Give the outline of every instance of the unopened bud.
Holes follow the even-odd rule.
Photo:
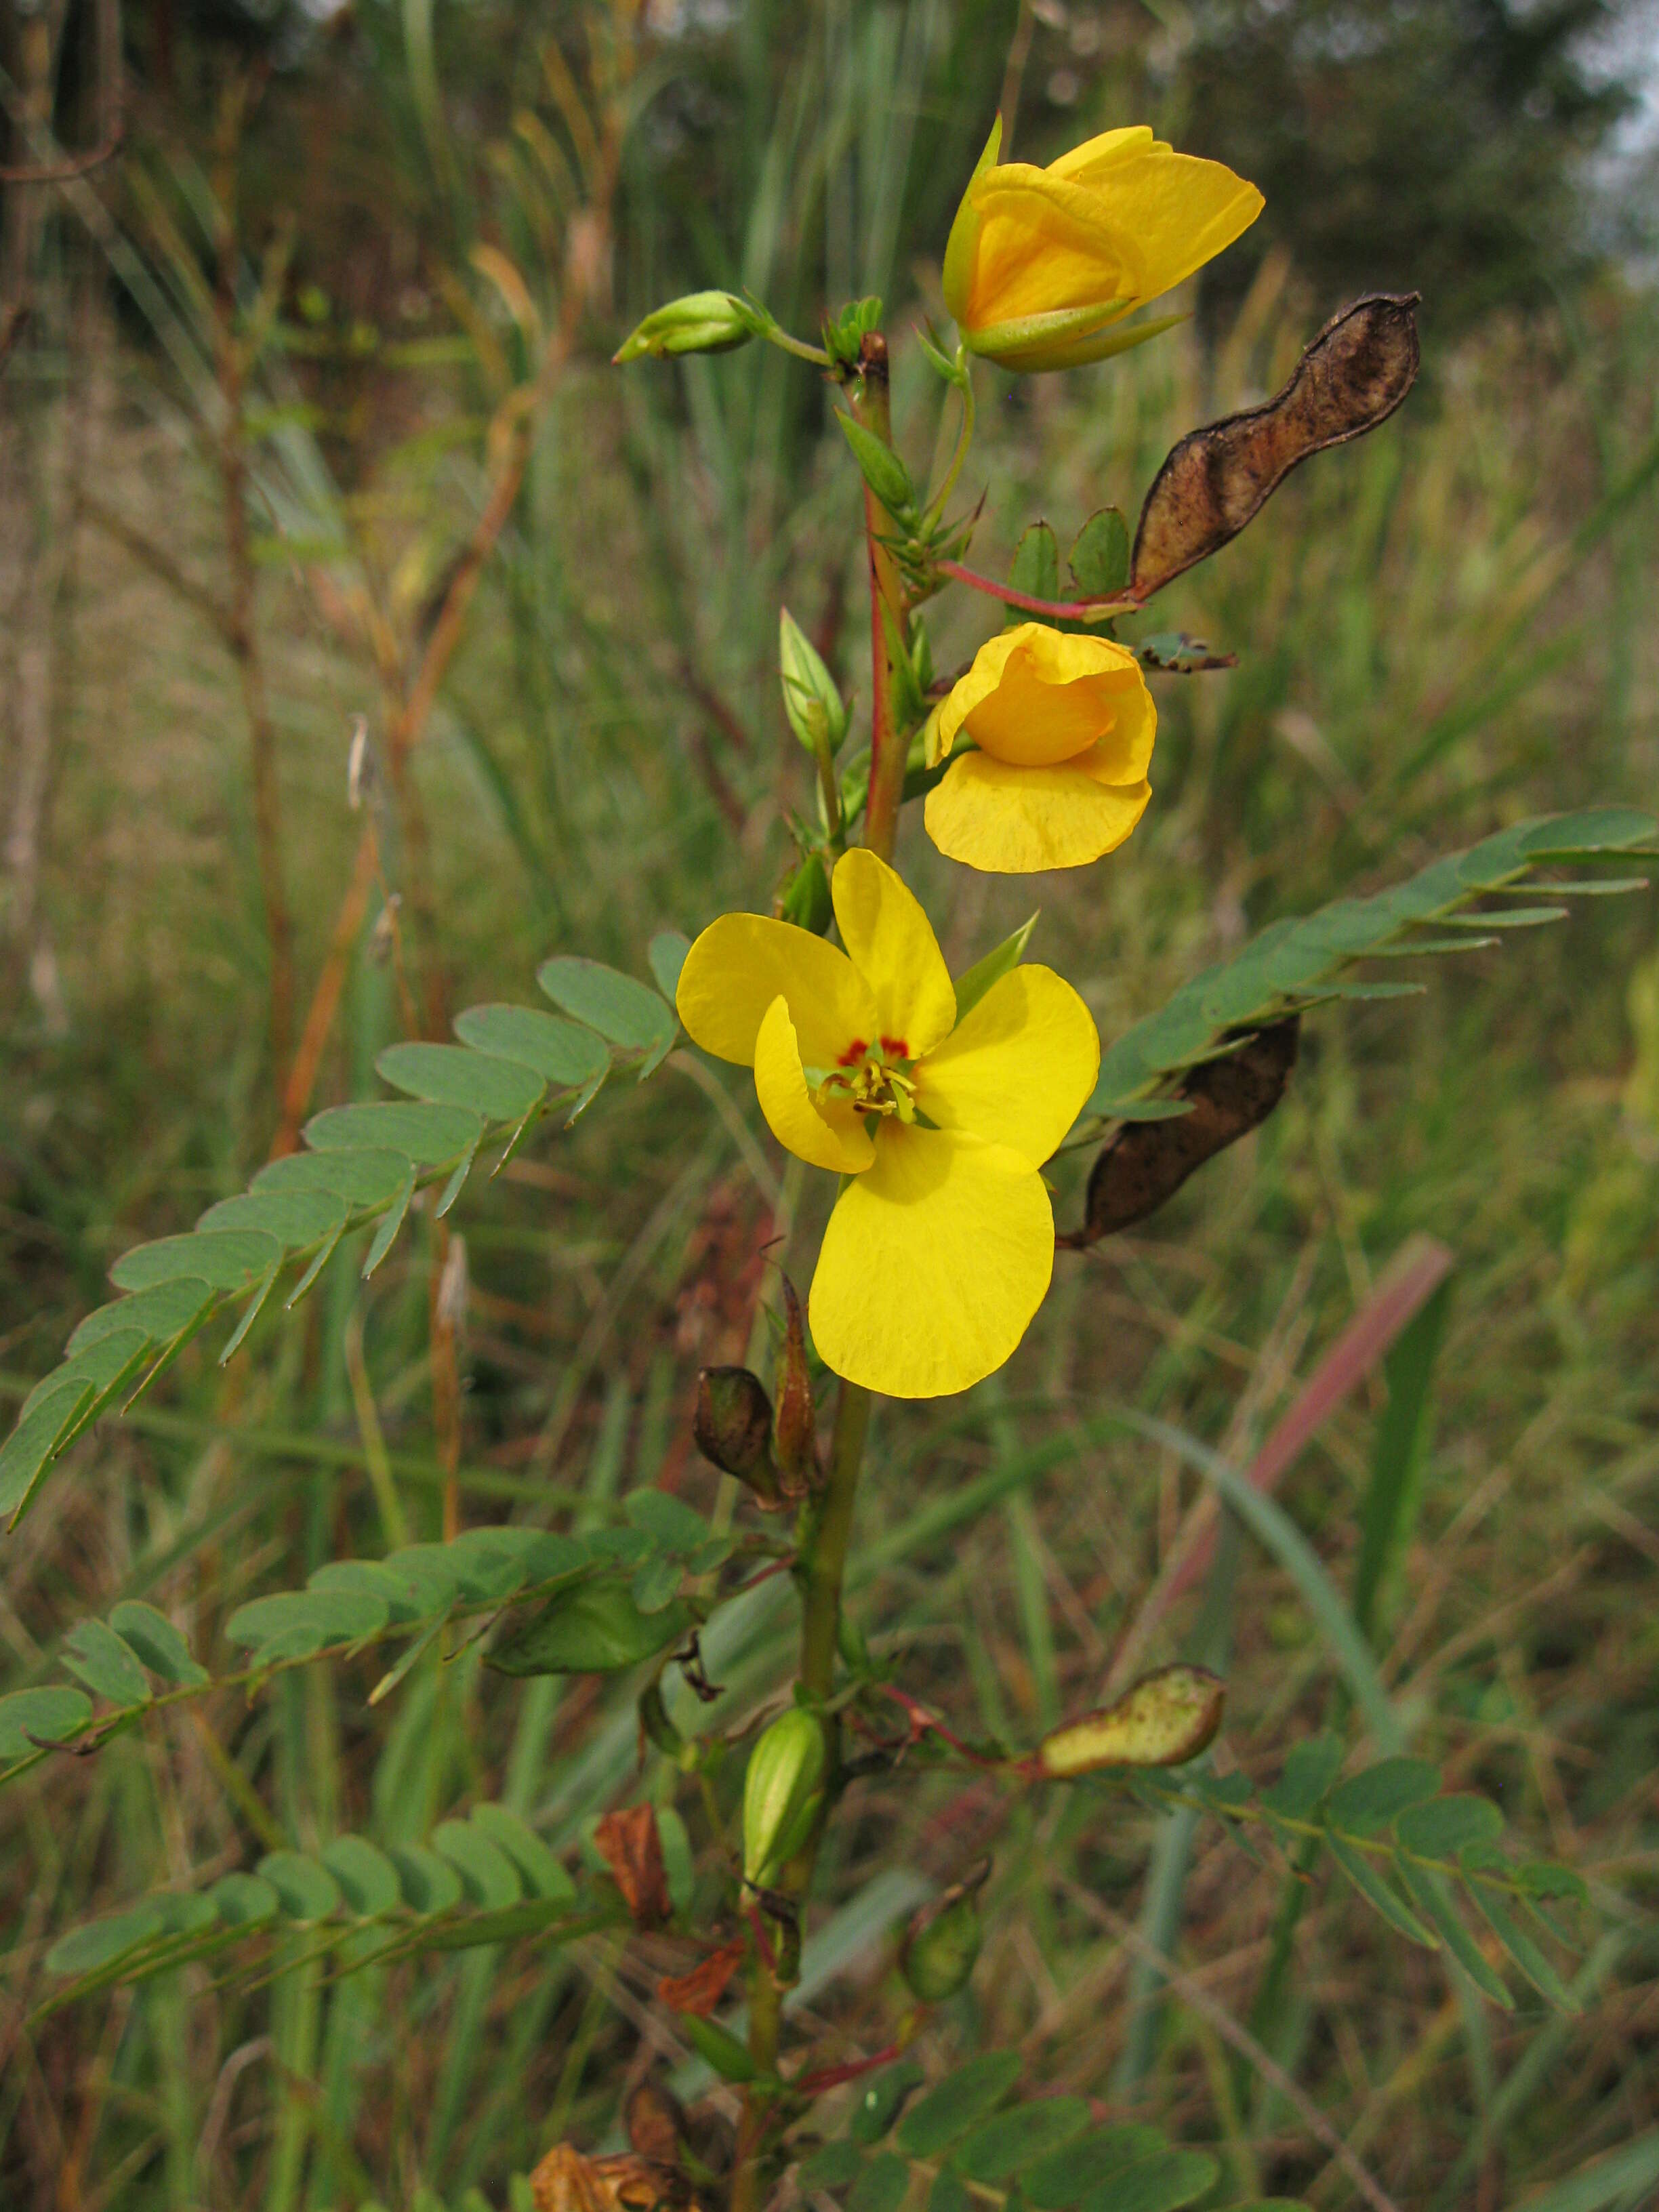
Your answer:
[[[957,1993],[968,1981],[981,1949],[982,1930],[976,1895],[991,1869],[988,1858],[965,1880],[951,1887],[913,1916],[901,1947],[899,1966],[911,1992],[923,2003],[939,2003]]]
[[[823,1724],[816,1714],[801,1706],[792,1706],[769,1724],[753,1747],[745,1777],[743,1824],[744,1879],[753,1888],[768,1887],[809,1840],[822,1807],[829,1747]]]
[[[750,1487],[762,1506],[771,1509],[781,1504],[772,1449],[773,1407],[764,1388],[752,1372],[740,1366],[722,1366],[700,1371],[693,1426],[697,1447],[711,1462]]]
[[[728,292],[712,290],[684,295],[653,312],[640,323],[612,358],[617,364],[626,363],[645,356],[658,357],[696,353],[721,352],[738,348],[763,331],[766,323],[757,311]]]
[[[798,1498],[818,1486],[820,1473],[817,1454],[815,1412],[806,1356],[804,1322],[799,1299],[787,1277],[781,1279],[786,1315],[786,1335],[779,1354],[775,1377],[776,1400],[773,1433],[773,1449],[782,1491],[787,1497]]]

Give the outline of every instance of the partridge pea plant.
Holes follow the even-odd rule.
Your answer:
[[[680,2054],[684,2103],[640,2069],[620,2115],[631,2148],[556,2143],[511,2200],[558,2212],[845,2200],[853,2212],[1013,2203],[1107,2211],[1241,2202],[1253,2173],[1068,2096],[1018,2098],[1020,2055],[982,2051],[956,2065],[990,1865],[968,1864],[891,1933],[890,2003],[874,2049],[796,2013],[824,1838],[860,1776],[914,1788],[953,1771],[984,1787],[1208,1814],[1294,1863],[1285,1928],[1322,1860],[1406,1941],[1440,1954],[1466,2005],[1511,2004],[1510,1970],[1552,2005],[1570,2002],[1559,1961],[1578,1877],[1504,1849],[1498,1814],[1412,1756],[1364,1631],[1289,1517],[1218,1458],[1200,1469],[1298,1587],[1340,1673],[1332,1713],[1362,1720],[1375,1762],[1354,1761],[1338,1731],[1295,1745],[1264,1794],[1204,1757],[1223,1722],[1223,1683],[1200,1665],[1165,1666],[1029,1745],[962,1742],[871,1650],[845,1602],[856,1501],[877,1399],[937,1400],[994,1376],[1016,1350],[1069,1255],[1146,1217],[1209,1158],[1271,1114],[1291,1075],[1302,1015],[1325,1000],[1412,989],[1359,963],[1458,948],[1555,912],[1536,896],[1632,886],[1584,872],[1608,856],[1654,849],[1659,823],[1617,808],[1513,825],[1391,887],[1273,926],[1106,1048],[1073,984],[1024,956],[1030,924],[953,978],[900,860],[921,836],[963,867],[1004,874],[1106,866],[1157,799],[1156,708],[1147,674],[1182,678],[1231,659],[1179,635],[1121,641],[1113,625],[1247,526],[1291,467],[1382,422],[1407,394],[1419,362],[1411,298],[1370,297],[1335,315],[1272,400],[1184,437],[1156,475],[1133,533],[1114,509],[1082,523],[1063,580],[1048,526],[1027,531],[1006,583],[970,566],[975,374],[1055,374],[1152,339],[1172,319],[1141,313],[1239,236],[1262,204],[1248,183],[1131,129],[1105,133],[1045,169],[999,161],[1000,125],[964,191],[944,261],[955,343],[915,339],[960,416],[957,444],[938,487],[922,486],[894,443],[880,301],[836,307],[811,340],[784,331],[759,301],[705,290],[659,308],[621,347],[619,362],[773,343],[828,386],[862,499],[872,647],[867,728],[801,629],[780,611],[781,708],[812,763],[817,801],[768,911],[726,913],[650,946],[651,984],[565,954],[540,970],[546,1008],[487,1005],[380,1056],[394,1097],[335,1108],[191,1233],[128,1251],[112,1271],[121,1297],[88,1316],[0,1453],[0,1505],[15,1522],[75,1438],[156,1376],[231,1299],[243,1301],[227,1359],[285,1283],[291,1306],[355,1240],[372,1274],[412,1212],[447,1217],[486,1147],[501,1166],[560,1109],[567,1127],[620,1068],[650,1077],[677,1042],[751,1071],[759,1114],[791,1164],[835,1182],[805,1309],[779,1275],[745,1364],[703,1372],[693,1417],[697,1443],[726,1477],[712,1519],[657,1489],[626,1500],[627,1527],[549,1526],[562,1507],[463,1529],[452,1491],[441,1541],[411,1541],[389,1510],[383,1553],[330,1560],[302,1588],[257,1597],[222,1625],[242,1664],[214,1673],[171,1618],[134,1599],[70,1638],[65,1682],[0,1699],[0,1781],[69,1752],[91,1756],[149,1713],[395,1644],[369,1705],[466,1650],[501,1675],[630,1677],[646,1792],[580,1836],[566,1814],[484,1801],[413,1844],[408,1831],[287,1848],[58,1938],[53,2008],[202,1959],[327,1960],[343,1976],[441,1951],[523,1942],[641,1946],[657,1980],[647,2041]],[[721,1705],[704,1656],[724,1609],[783,1574],[799,1601],[798,1659]],[[923,611],[947,588],[975,593],[991,633],[959,674],[937,676]],[[1047,1164],[1078,1147],[1094,1152],[1081,1223],[1057,1230]],[[1392,1564],[1387,1514],[1364,1531],[1366,1589]],[[1388,2202],[1340,2139],[1331,2154],[1369,2203]],[[433,1294],[434,1358],[456,1288],[447,1261]],[[1107,1413],[1091,1433],[1158,1433],[1157,1424]],[[1279,2127],[1325,2125],[1304,2098]]]

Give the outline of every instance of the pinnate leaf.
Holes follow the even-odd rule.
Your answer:
[[[146,1705],[151,1695],[146,1674],[131,1649],[108,1625],[94,1617],[80,1621],[65,1639],[64,1660],[70,1671],[109,1704],[122,1707]]]
[[[488,1121],[517,1121],[533,1109],[544,1096],[544,1083],[520,1062],[458,1046],[423,1042],[402,1042],[384,1048],[374,1063],[383,1080],[421,1100],[475,1110]]]
[[[1035,2164],[1041,2158],[1084,2134],[1090,2125],[1091,2110],[1086,2100],[1070,2095],[1031,2101],[998,2113],[958,2143],[951,2156],[954,2166],[970,2180],[988,2184],[1000,2182]]]
[[[276,1892],[283,1917],[303,1922],[323,1921],[339,1911],[342,1902],[341,1890],[332,1874],[317,1859],[291,1850],[270,1852],[258,1864],[257,1874]]]
[[[920,2099],[901,2121],[896,2137],[898,2148],[912,2157],[930,2158],[944,2150],[1002,2103],[1018,2078],[1022,2065],[1017,2051],[988,2051],[972,2059]]]
[[[669,1048],[676,1031],[678,1017],[657,991],[634,978],[592,960],[572,956],[559,956],[544,962],[537,973],[540,988],[563,1012],[586,1024],[617,1050],[653,1062]]]
[[[603,1040],[590,1028],[537,1009],[503,1004],[489,1004],[468,1009],[456,1018],[453,1028],[465,1044],[532,1071],[556,1089],[568,1091],[581,1089],[604,1076],[610,1059]]]
[[[1429,1761],[1394,1756],[1376,1763],[1336,1786],[1327,1801],[1326,1817],[1332,1828],[1352,1834],[1370,1837],[1389,1826],[1401,1812],[1437,1795],[1440,1785],[1439,1770]]]
[[[38,1748],[31,1736],[50,1744],[67,1741],[85,1729],[93,1716],[90,1700],[80,1691],[59,1685],[24,1689],[0,1698],[0,1759],[11,1760],[30,1757]]]

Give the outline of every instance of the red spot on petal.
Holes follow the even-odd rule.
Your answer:
[[[880,1041],[884,1054],[890,1059],[907,1060],[910,1057],[908,1043],[904,1039],[883,1035]]]
[[[866,1040],[855,1038],[843,1052],[838,1055],[837,1065],[845,1067],[852,1067],[860,1063],[865,1057],[867,1050]]]

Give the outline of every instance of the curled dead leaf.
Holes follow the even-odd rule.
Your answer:
[[[530,2185],[538,2212],[659,2212],[659,2208],[675,2207],[675,2212],[698,2212],[678,2170],[661,2166],[632,2152],[589,2160],[566,2142],[549,2151],[531,2173]]]
[[[688,2130],[685,2111],[667,2084],[651,2076],[637,2082],[624,2101],[624,2124],[632,2150],[650,2164],[666,2169],[678,2168]]]
[[[672,1908],[655,1810],[647,1803],[606,1814],[597,1825],[593,1841],[611,1870],[636,1928],[645,1931],[660,1926],[671,1917]]]
[[[1189,1072],[1178,1094],[1192,1109],[1176,1118],[1127,1123],[1104,1146],[1090,1174],[1084,1227],[1056,1240],[1065,1248],[1082,1250],[1152,1214],[1205,1162],[1264,1121],[1283,1097],[1297,1056],[1300,1018],[1295,1016],[1249,1035],[1238,1049],[1224,1057],[1202,1063]]]
[[[1245,527],[1292,468],[1313,453],[1363,434],[1384,421],[1403,402],[1417,375],[1420,356],[1414,312],[1419,295],[1369,295],[1339,311],[1307,349],[1285,386],[1270,401],[1192,432],[1170,451],[1147,493],[1137,528],[1130,586],[1139,600],[1218,550]]]
[[[675,2011],[708,2019],[720,2002],[744,1956],[744,1944],[737,1941],[713,1952],[684,1976],[662,1979],[658,1985],[658,1994],[662,2002]]]
[[[1220,1726],[1224,1700],[1224,1688],[1218,1677],[1203,1668],[1178,1663],[1158,1670],[1138,1680],[1113,1705],[1052,1733],[1040,1744],[1035,1762],[1040,1772],[1049,1778],[1068,1778],[1113,1765],[1164,1766],[1182,1764],[1197,1756],[1211,1741]]]

